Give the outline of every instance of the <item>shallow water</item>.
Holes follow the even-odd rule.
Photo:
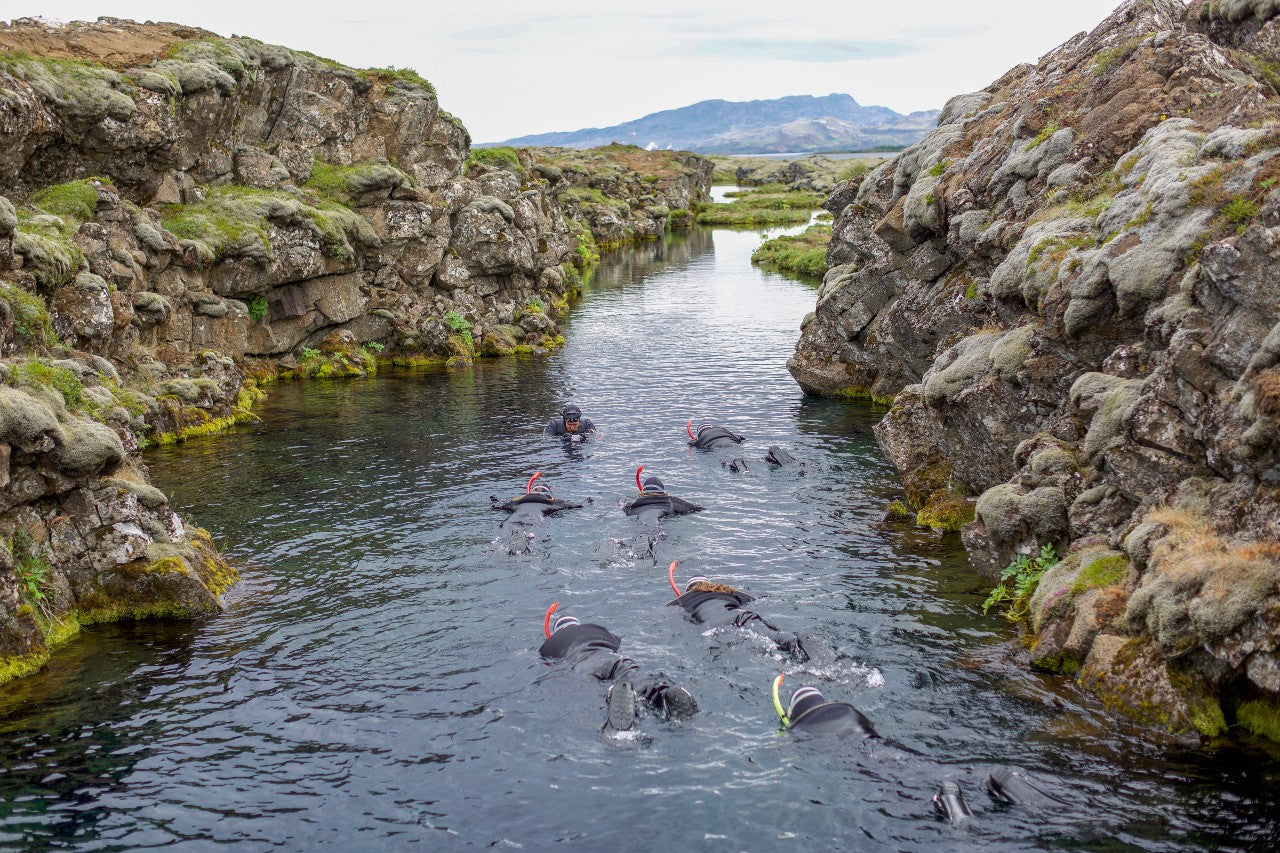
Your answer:
[[[198,623],[95,628],[60,652],[44,673],[8,688],[0,701],[0,848],[134,849],[175,844],[196,848],[455,849],[473,847],[678,850],[1054,848],[1241,849],[1280,842],[1275,767],[1255,755],[1172,751],[1121,729],[1094,707],[1026,672],[1007,628],[979,611],[985,592],[955,544],[879,523],[898,487],[869,430],[881,413],[865,406],[804,399],[784,369],[802,316],[813,307],[814,288],[750,267],[758,233],[715,230],[610,257],[574,313],[565,348],[549,356],[481,362],[472,368],[274,387],[257,426],[148,455],[157,484],[246,565],[224,615]],[[644,718],[634,740],[602,742],[604,685],[545,664],[537,655],[544,609],[558,599],[562,610],[620,633],[625,654],[693,691],[703,710],[686,724]],[[700,573],[747,589],[770,621],[804,635],[816,660],[797,667],[741,634],[706,632],[670,608],[665,565],[675,558],[680,579]],[[778,734],[768,687],[777,672],[859,706],[903,753]],[[488,496],[512,497],[538,469],[559,496],[590,503],[536,530],[528,555],[508,556]],[[706,512],[669,521],[652,559],[628,550],[638,526],[620,512],[640,463]],[[986,771],[1013,763],[1055,790],[1068,805],[1041,812],[998,807],[980,787]],[[748,472],[735,474],[684,444],[686,420],[718,420],[747,435]],[[570,399],[603,431],[586,445],[567,447],[539,436],[542,424]],[[935,821],[928,800],[942,779],[958,780],[977,816],[962,830]],[[761,457],[776,442],[807,463],[803,473],[768,469]]]

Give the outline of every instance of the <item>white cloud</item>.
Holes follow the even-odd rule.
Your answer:
[[[1116,0],[1084,0],[1066,5],[984,0],[961,3],[924,0],[903,3],[815,2],[801,5],[704,0],[691,10],[684,0],[648,0],[644,3],[575,0],[456,2],[431,4],[370,0],[360,3],[268,3],[233,0],[183,7],[149,0],[44,0],[28,13],[64,20],[91,20],[100,15],[138,19],[173,20],[227,34],[245,35],[330,57],[354,66],[411,66],[436,84],[443,107],[459,115],[480,142],[539,132],[608,125],[706,99],[750,100],[796,94],[850,93],[863,104],[882,104],[903,112],[940,106],[951,95],[984,87],[1018,62],[1032,61],[1081,30],[1092,28],[1110,12]]]

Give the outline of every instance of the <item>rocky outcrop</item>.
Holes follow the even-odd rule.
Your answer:
[[[710,166],[697,158],[663,155],[661,175],[620,168],[605,184],[613,197],[635,198],[616,229],[567,195],[575,179],[525,153],[521,169],[471,158],[466,128],[439,107],[432,84],[410,70],[348,68],[301,52],[170,24],[144,24],[105,18],[91,24],[53,25],[28,19],[0,27],[0,482],[0,682],[39,667],[52,646],[85,624],[109,619],[211,612],[234,575],[204,534],[183,524],[146,480],[139,448],[209,433],[249,418],[262,383],[279,377],[359,375],[385,362],[441,362],[549,348],[564,342],[557,326],[580,283],[582,227],[565,220],[563,203],[611,240],[665,229],[671,204],[690,205],[709,184]]]
[[[789,367],[799,383],[812,393],[861,395],[893,401],[875,433],[902,476],[914,510],[936,499],[969,498],[975,518],[962,535],[977,570],[993,579],[1017,556],[1051,544],[1067,558],[1044,574],[1026,615],[1036,666],[1073,674],[1116,709],[1175,731],[1218,735],[1232,725],[1258,733],[1275,732],[1280,699],[1280,475],[1274,450],[1280,422],[1280,291],[1273,282],[1280,255],[1280,114],[1280,24],[1274,4],[1135,0],[1032,65],[1018,66],[983,91],[951,99],[931,134],[861,180],[836,187],[827,205],[836,215],[826,278]]]
[[[585,225],[598,248],[606,250],[633,243],[661,238],[669,226],[684,228],[692,225],[695,208],[709,199],[713,165],[708,159],[680,151],[648,151],[634,146],[615,143],[604,147],[585,150],[554,148],[527,149],[533,160],[532,171],[550,180],[564,182],[561,198],[566,217],[573,223]]]

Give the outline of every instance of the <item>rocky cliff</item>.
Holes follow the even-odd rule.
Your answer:
[[[1033,64],[1018,66],[983,91],[951,99],[931,134],[863,179],[839,185],[827,203],[836,216],[827,275],[789,367],[806,391],[892,401],[876,435],[902,475],[910,508],[922,524],[959,527],[976,569],[994,581],[1004,573],[1011,614],[1025,625],[1035,667],[1070,674],[1114,709],[1175,732],[1218,736],[1231,728],[1280,739],[1280,472],[1276,440],[1280,411],[1280,9],[1269,0],[1175,1],[1135,0]]]
[[[432,84],[410,70],[348,68],[301,52],[173,25],[102,20],[57,26],[25,19],[0,27],[0,403],[0,680],[38,669],[53,645],[85,624],[108,619],[210,612],[235,575],[203,533],[182,523],[146,479],[138,448],[212,432],[246,418],[262,383],[283,376],[336,376],[366,373],[380,360],[408,363],[453,361],[551,347],[563,341],[558,325],[579,283],[581,230],[565,219],[561,201],[571,182],[525,153],[516,169],[469,158],[469,136],[459,121],[439,108]]]

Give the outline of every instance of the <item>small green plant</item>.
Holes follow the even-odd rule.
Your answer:
[[[48,559],[36,549],[30,535],[20,530],[14,533],[10,546],[14,562],[14,572],[20,591],[31,604],[37,608],[46,620],[52,619],[52,614],[45,590],[48,582],[52,567]]]
[[[385,349],[385,345],[376,341],[366,342],[363,346],[365,349],[378,354],[382,353]]]
[[[1232,198],[1222,207],[1220,212],[1227,223],[1242,228],[1260,212],[1260,205],[1240,195],[1236,195]]]
[[[1013,561],[1001,574],[999,583],[983,604],[984,615],[995,605],[1003,605],[1003,616],[1010,621],[1017,622],[1026,617],[1031,598],[1042,576],[1060,561],[1052,544],[1045,544],[1036,556],[1018,554]]]
[[[1031,151],[1038,147],[1059,131],[1060,127],[1056,122],[1050,122],[1029,142],[1024,147],[1024,151]]]
[[[268,312],[268,301],[261,295],[255,295],[246,302],[247,307],[250,318],[255,322],[259,321],[265,318]]]
[[[945,160],[941,160],[929,169],[928,172],[929,176],[939,177],[945,172],[949,165],[950,161]]]
[[[1269,177],[1259,182],[1259,189],[1268,190],[1277,184],[1277,178],[1273,177]]]
[[[319,356],[320,352],[318,349],[307,347],[302,347],[300,351],[300,356],[302,360],[306,360],[313,359]]]
[[[545,313],[545,305],[541,298],[537,297],[533,297],[524,307],[524,311],[528,312]]]
[[[61,394],[68,409],[73,412],[85,410],[86,404],[83,384],[75,374],[67,368],[55,366],[40,360],[31,360],[14,365],[10,373],[11,381],[21,387],[35,388],[42,386],[55,390]]]
[[[480,164],[508,171],[516,174],[522,181],[526,175],[517,152],[514,148],[507,146],[473,149],[468,157],[467,166],[474,164]]]
[[[472,327],[470,322],[457,311],[451,309],[444,314],[442,319],[446,326],[452,331],[461,333],[471,331]]]

